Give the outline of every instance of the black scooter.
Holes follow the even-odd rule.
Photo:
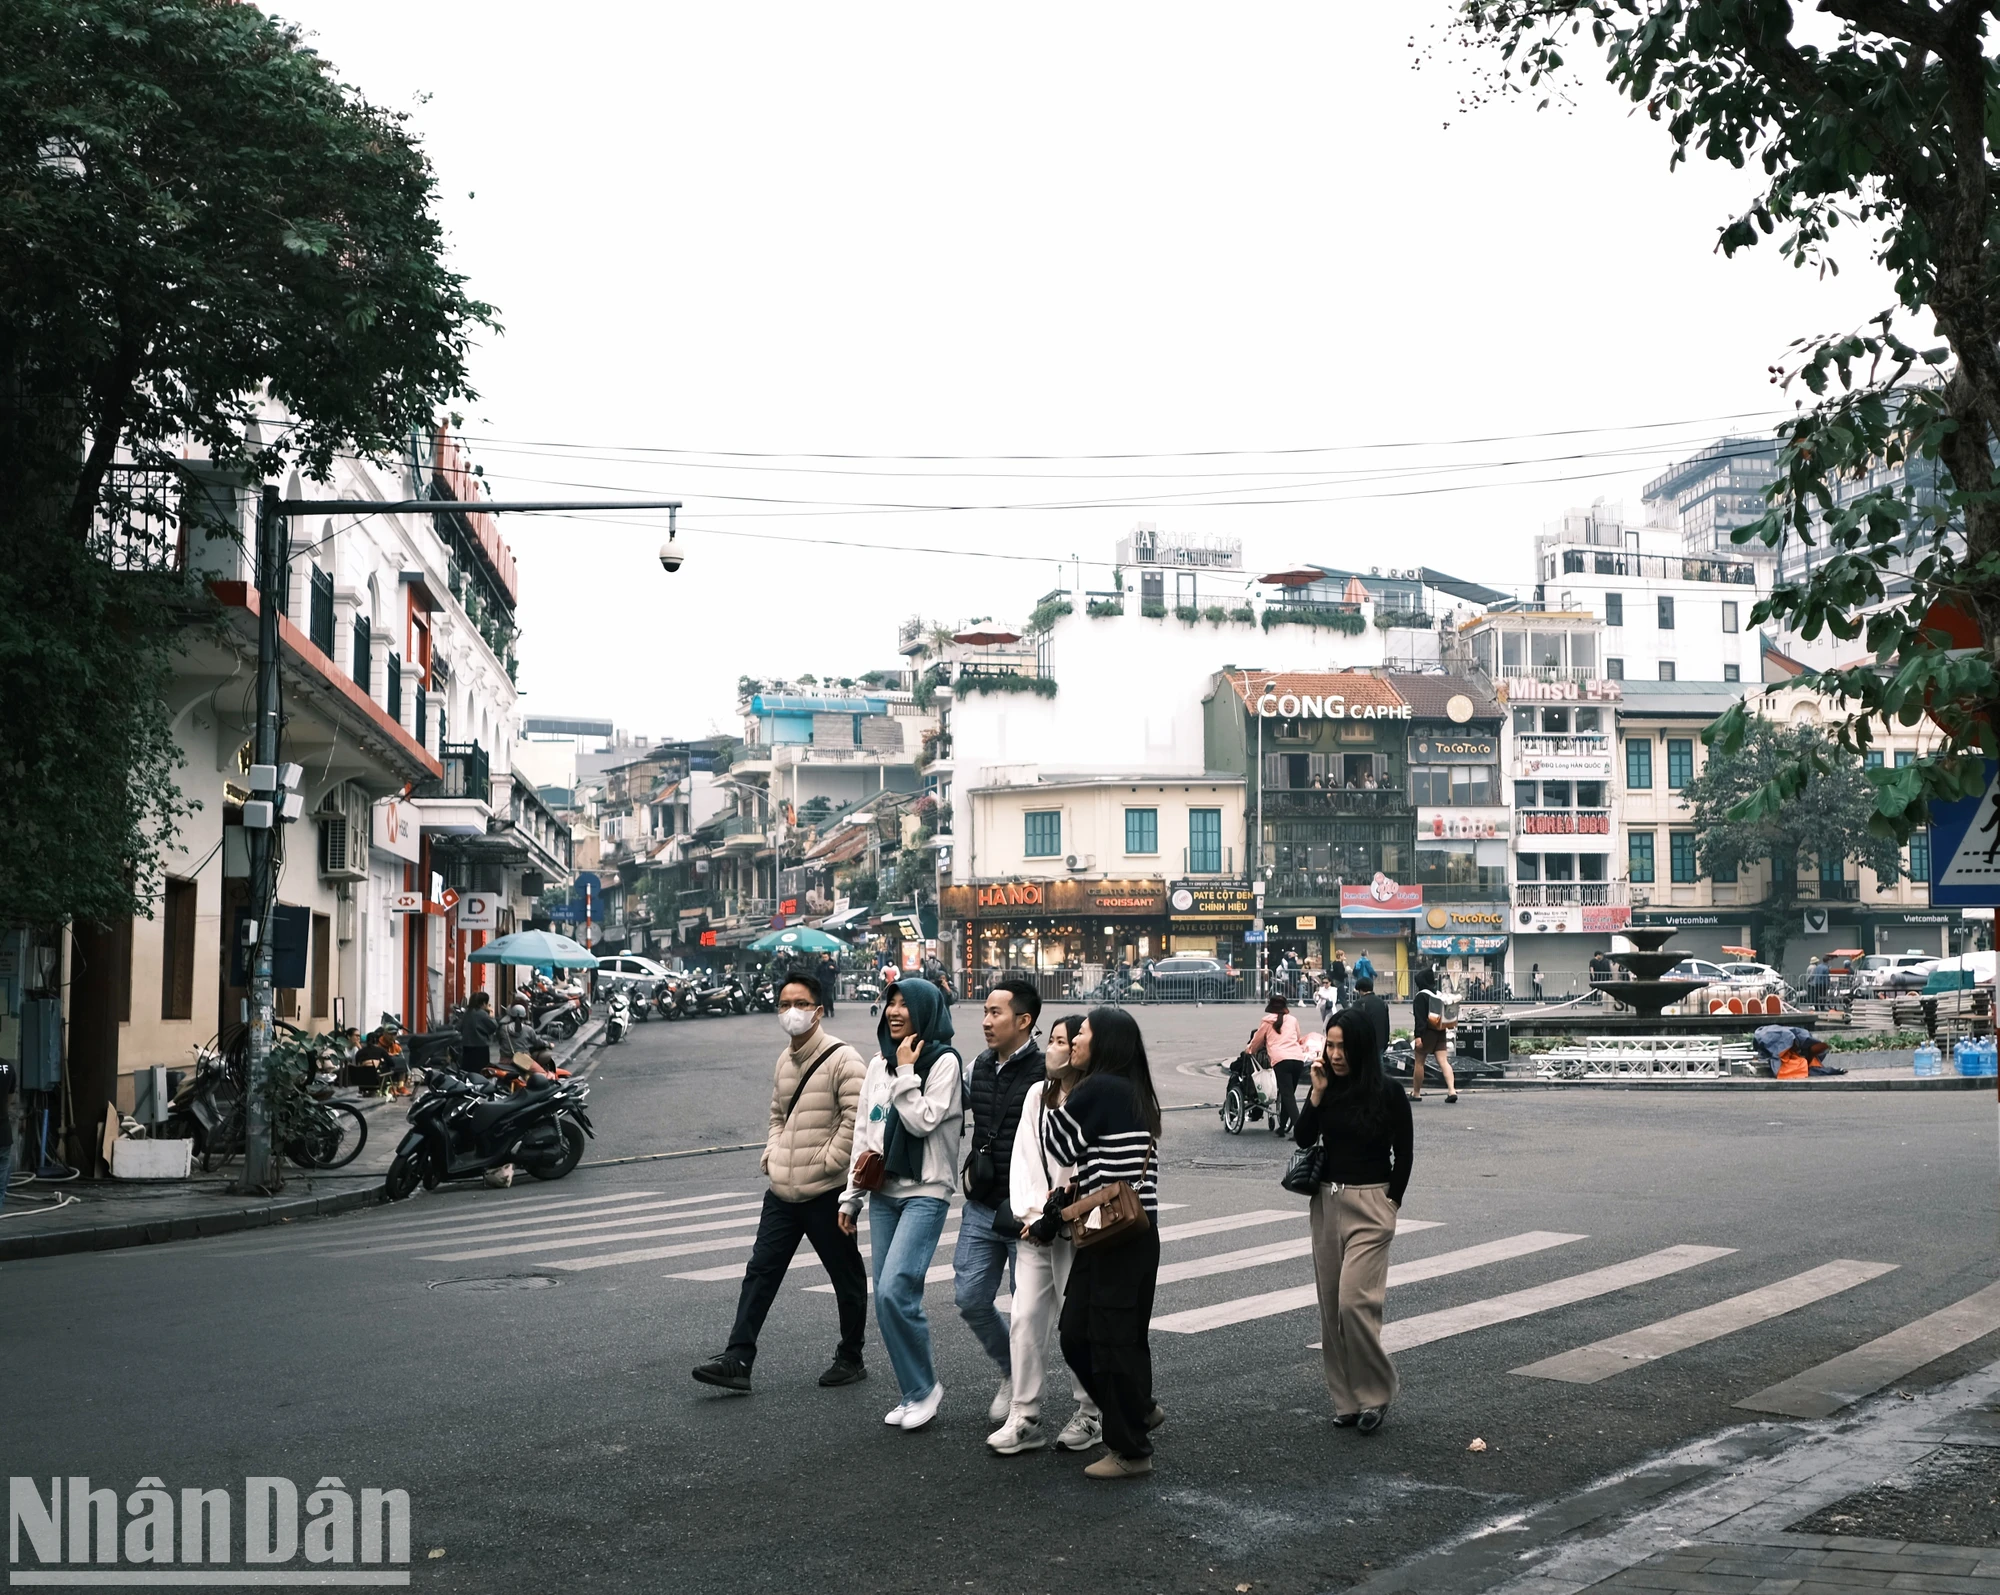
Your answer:
[[[714,984],[701,986],[693,994],[693,1012],[698,1015],[725,1014],[743,1014],[749,1011],[751,997],[735,975],[727,975]]]
[[[585,1110],[589,1089],[585,1083],[537,1077],[519,1093],[501,1095],[456,1075],[441,1075],[409,1112],[410,1124],[384,1181],[384,1199],[396,1202],[413,1193],[419,1183],[433,1191],[443,1180],[473,1177],[507,1164],[515,1164],[539,1180],[559,1180],[575,1168],[594,1129]]]

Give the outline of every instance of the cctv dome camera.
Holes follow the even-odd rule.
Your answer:
[[[684,553],[673,541],[661,545],[658,556],[660,564],[666,572],[673,573],[679,570],[684,560]]]

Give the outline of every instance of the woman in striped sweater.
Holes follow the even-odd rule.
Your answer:
[[[1148,1330],[1159,1265],[1157,1214],[1157,1143],[1162,1121],[1138,1024],[1120,1008],[1093,1008],[1071,1045],[1072,1062],[1086,1072],[1062,1105],[1044,1115],[1043,1132],[1051,1159],[1076,1166],[1075,1200],[1122,1180],[1139,1194],[1148,1222],[1121,1239],[1077,1249],[1058,1327],[1063,1356],[1100,1409],[1108,1453],[1084,1470],[1095,1479],[1138,1477],[1151,1471],[1151,1432],[1166,1420],[1154,1399]]]

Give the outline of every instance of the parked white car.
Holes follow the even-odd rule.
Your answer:
[[[1927,976],[1927,970],[1919,978],[1919,967],[1937,962],[1935,955],[1912,952],[1903,954],[1879,954],[1866,956],[1854,962],[1854,991],[1857,996],[1872,997],[1887,995],[1891,992],[1921,990]]]
[[[1728,983],[1736,989],[1757,994],[1781,993],[1786,983],[1781,972],[1769,965],[1759,962],[1745,961],[1726,964],[1721,966]]]

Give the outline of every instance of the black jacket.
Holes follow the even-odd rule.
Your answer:
[[[1368,1018],[1376,1032],[1375,1040],[1378,1051],[1386,1051],[1391,1038],[1390,1012],[1386,1001],[1374,992],[1356,994],[1352,1006]]]
[[[991,1049],[983,1050],[974,1061],[967,1091],[967,1103],[972,1115],[971,1138],[967,1153],[966,1198],[993,1207],[1007,1195],[1012,1148],[1029,1088],[1046,1078],[1046,1060],[1037,1043],[1031,1038],[1001,1067]],[[991,1178],[983,1181],[974,1178],[982,1149],[991,1156]]]

